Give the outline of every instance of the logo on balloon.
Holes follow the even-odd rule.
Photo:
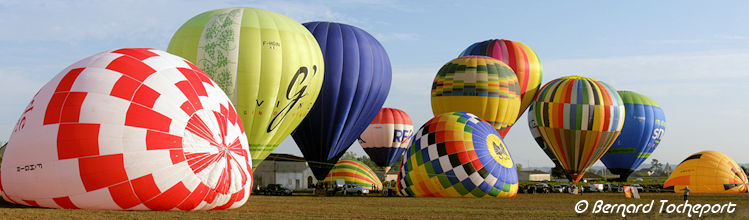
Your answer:
[[[512,160],[508,151],[505,145],[502,141],[497,135],[492,134],[488,136],[486,141],[488,149],[495,160],[503,166],[508,168],[512,168],[513,164]]]
[[[305,66],[300,67],[294,75],[287,88],[286,94],[286,98],[289,102],[280,110],[278,114],[274,116],[267,128],[266,132],[269,133],[275,130],[282,122],[285,118],[294,108],[299,102],[299,100],[307,95],[307,88],[312,81],[315,77],[317,72],[317,65],[312,65],[312,74],[309,80],[307,80],[309,73],[309,69]],[[302,87],[296,91],[297,84]]]
[[[411,135],[412,130],[394,130],[393,142],[396,143],[405,143]]]

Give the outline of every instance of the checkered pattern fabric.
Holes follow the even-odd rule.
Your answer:
[[[97,54],[73,64],[50,81],[37,93],[21,117],[11,137],[4,156],[0,189],[5,200],[14,203],[34,206],[59,208],[153,210],[196,210],[237,208],[248,199],[252,183],[251,160],[242,123],[228,98],[205,73],[186,60],[159,50],[138,48],[127,48]]]
[[[399,171],[397,188],[402,195],[424,197],[515,197],[518,186],[518,177],[510,155],[496,130],[489,124],[473,114],[461,112],[451,112],[436,116],[421,127],[415,135],[411,145],[405,155]]]

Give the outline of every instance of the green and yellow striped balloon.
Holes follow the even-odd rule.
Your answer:
[[[625,108],[621,98],[611,86],[599,80],[580,76],[567,76],[552,81],[543,86],[539,92],[533,105],[537,130],[562,167],[568,172],[570,180],[574,182],[579,181],[587,170],[604,155],[619,135],[624,124]]]
[[[202,70],[212,77],[230,98],[242,120],[249,142],[253,168],[258,166],[297,126],[310,110],[318,95],[323,81],[324,63],[319,45],[309,31],[299,23],[285,16],[264,10],[249,8],[225,8],[206,12],[193,17],[179,28],[170,41],[168,52],[178,55],[194,63]]]
[[[358,161],[354,160],[339,160],[334,166],[323,181],[331,184],[335,184],[337,179],[343,179],[346,184],[356,184],[361,186],[366,189],[374,189],[375,187],[378,189],[382,189],[382,183],[372,170],[366,165]]]
[[[484,56],[467,56],[454,59],[443,66],[436,75],[431,89],[431,103],[434,116],[444,113],[461,111],[472,113],[485,120],[495,128],[503,138],[517,119],[521,103],[520,89],[516,75],[508,65],[497,59]]]

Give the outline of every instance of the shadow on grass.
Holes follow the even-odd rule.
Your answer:
[[[20,208],[41,209],[45,209],[47,208],[35,207],[29,206],[17,204],[11,203],[4,200],[0,199],[0,208]]]

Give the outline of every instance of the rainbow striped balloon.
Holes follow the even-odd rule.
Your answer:
[[[475,43],[471,45],[460,54],[460,56],[473,56],[477,55],[493,57],[500,60],[508,65],[513,70],[517,77],[519,84],[522,102],[517,116],[520,117],[533,100],[541,84],[542,79],[543,69],[539,59],[535,52],[526,45],[520,42],[503,39],[493,39]]]
[[[337,179],[343,179],[346,184],[357,184],[367,189],[374,189],[375,187],[378,189],[382,189],[382,183],[372,170],[366,165],[358,161],[354,160],[339,160],[334,166],[323,181],[326,182],[335,184]]]
[[[625,108],[621,98],[613,88],[605,83],[596,79],[577,76],[568,76],[551,81],[542,87],[533,105],[537,125],[536,129],[541,135],[547,147],[549,147],[564,169],[568,172],[570,180],[574,182],[579,181],[587,170],[604,155],[619,135],[624,124]]]
[[[431,98],[431,104],[434,115],[438,115],[443,113],[460,111],[472,113],[487,121],[504,137],[517,119],[521,102],[520,91],[517,78],[511,68],[501,61],[490,57],[480,56],[469,56],[454,59],[443,66],[436,75],[432,85]]]
[[[471,113],[459,112],[450,112],[436,116],[423,125],[415,135],[409,148],[403,158],[398,176],[397,190],[403,195],[421,197],[514,197],[518,189],[518,175],[511,156],[506,146],[495,129],[489,124]]]

